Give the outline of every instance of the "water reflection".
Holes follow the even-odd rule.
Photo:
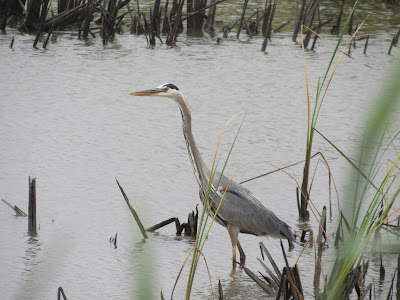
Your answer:
[[[32,272],[34,268],[35,265],[36,267],[39,263],[37,259],[38,255],[40,254],[42,243],[39,238],[39,235],[35,232],[27,232],[29,233],[25,233],[24,237],[26,238],[26,243],[27,247],[25,251],[25,255],[23,258],[25,266],[24,271],[20,274],[24,274],[28,272]]]

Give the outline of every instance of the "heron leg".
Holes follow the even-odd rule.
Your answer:
[[[237,240],[237,245],[240,255],[240,260],[241,264],[245,265],[243,264],[245,264],[246,256],[244,252],[238,239]]]
[[[233,263],[232,261],[233,267],[236,267],[236,246],[238,246],[238,237],[239,231],[240,231],[238,227],[232,225],[228,225],[227,228],[231,239],[232,249],[232,257]],[[241,250],[241,247],[240,248]],[[241,255],[242,257],[242,254]]]

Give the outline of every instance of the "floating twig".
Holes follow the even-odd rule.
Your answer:
[[[223,292],[222,285],[220,280],[218,280],[218,289],[219,295],[218,299],[221,300],[225,300],[225,298]]]
[[[22,216],[26,217],[27,215],[26,213],[21,210],[21,209],[16,206],[13,206],[5,200],[3,198],[2,201],[12,209],[16,214],[16,216]]]

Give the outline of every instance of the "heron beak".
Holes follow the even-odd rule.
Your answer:
[[[159,88],[156,88],[152,89],[146,90],[130,93],[130,95],[135,96],[155,96],[159,94],[160,92],[164,92],[165,90],[166,89]]]

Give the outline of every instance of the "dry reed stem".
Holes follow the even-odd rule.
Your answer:
[[[306,147],[307,151],[309,149],[310,131],[310,119],[311,121],[310,115],[311,117],[310,110],[310,96],[307,71],[306,65],[305,50],[304,46],[303,29],[304,25],[301,25],[301,41],[304,65],[305,75],[306,86],[307,96],[307,113],[308,117],[307,122],[307,142]]]
[[[302,295],[294,283],[291,281],[290,276],[284,275],[284,277],[290,284],[295,290],[297,293],[300,299],[301,300],[303,300],[303,296]]]
[[[336,45],[332,43],[316,32],[310,28],[305,25],[303,25],[304,27],[313,33],[321,39],[327,43],[335,47]],[[359,63],[361,63],[361,62],[352,56],[348,54],[343,52],[343,54],[349,58],[354,60],[355,61]],[[367,67],[375,70],[376,69],[366,64],[362,64]],[[358,27],[357,32],[361,27],[368,17],[363,21],[363,23]],[[350,41],[351,43],[351,41],[356,33],[356,31],[351,38]]]
[[[313,234],[304,245],[303,248],[300,253],[297,259],[295,264],[298,264],[298,262],[306,247],[309,243],[309,242],[315,238]]]
[[[185,265],[189,257],[195,246],[196,245],[193,245],[190,250],[185,259],[183,265],[182,265],[180,270],[179,272],[173,288],[171,295],[171,299],[173,298],[173,294],[178,281]]]
[[[323,276],[325,289],[327,290],[327,283],[323,267],[322,268],[322,263],[318,257],[316,250],[317,250],[316,247],[316,242],[315,235],[312,236],[313,240],[314,252],[315,259],[315,263],[316,265],[319,261],[319,263],[321,270]]]
[[[338,194],[335,182],[334,182],[330,167],[326,159],[322,153],[323,152],[316,152],[316,153],[312,155],[310,159],[312,159],[319,155],[322,157],[322,160],[327,168],[328,168],[329,184],[329,195],[330,213],[331,218],[332,216],[331,196],[332,184],[332,180],[336,191],[336,195],[338,196]],[[292,167],[301,163],[305,163],[305,159],[301,161],[297,162],[274,170],[258,176],[240,182],[240,184],[246,183],[253,180],[263,177],[284,169]],[[312,204],[314,208],[317,212],[320,217],[320,214],[317,209],[314,205],[311,200],[310,204]],[[310,185],[310,190],[308,191],[311,191],[311,187],[314,180],[314,175],[313,177],[313,178]],[[317,166],[314,173],[315,174]]]
[[[386,202],[390,201],[388,200],[389,196],[389,191],[391,187],[394,183],[397,178],[398,174],[394,175],[391,175],[389,178],[393,176],[395,177],[393,179],[389,186],[389,182],[387,182],[388,186],[387,185],[387,189],[383,198],[384,200],[386,197],[387,196]],[[398,218],[397,216],[396,218],[390,221],[388,219],[387,223],[391,223],[396,221]],[[391,209],[396,210],[396,209],[392,204]],[[389,203],[386,203],[386,207],[390,206],[389,205]]]
[[[325,90],[324,95],[325,96],[327,92],[331,82],[335,73],[342,56],[347,47],[351,42],[359,30],[361,28],[368,17],[367,15],[367,18],[363,20],[363,21],[361,24],[355,31],[341,52],[332,72],[331,76],[328,82],[327,86]]]
[[[328,173],[329,181],[328,179],[329,185],[329,195],[330,213],[330,217],[332,217],[332,206],[331,204],[332,200],[331,195],[331,182],[333,181],[333,177],[331,171],[330,166],[327,161],[323,154],[321,152],[317,152],[317,154],[320,154],[325,165],[328,169]],[[310,184],[309,191],[309,195],[311,194],[311,190],[317,168],[320,160],[318,160],[317,165],[314,170],[314,173]],[[335,183],[334,182],[335,189],[337,193],[337,191]],[[312,159],[315,155],[311,157]],[[337,195],[338,197],[338,192]],[[319,212],[318,213],[320,216]],[[315,206],[314,207],[315,209]]]
[[[179,272],[173,288],[171,296],[171,300],[173,298],[173,294],[180,276],[187,261],[190,255],[195,248],[197,249],[203,258],[205,262],[206,268],[207,269],[210,282],[210,284],[212,295],[213,300],[214,298],[214,296],[212,282],[210,273],[208,265],[205,257],[201,250],[196,247],[193,245],[190,250],[188,254],[185,259],[185,260]]]
[[[390,159],[387,159],[387,172],[388,174],[390,169],[389,166],[389,162],[391,162],[393,166],[394,162]],[[389,198],[389,193],[387,192],[387,196],[386,199],[388,202]],[[387,190],[388,192],[389,190],[389,182],[387,182]],[[400,170],[400,168],[396,163],[395,167]]]

